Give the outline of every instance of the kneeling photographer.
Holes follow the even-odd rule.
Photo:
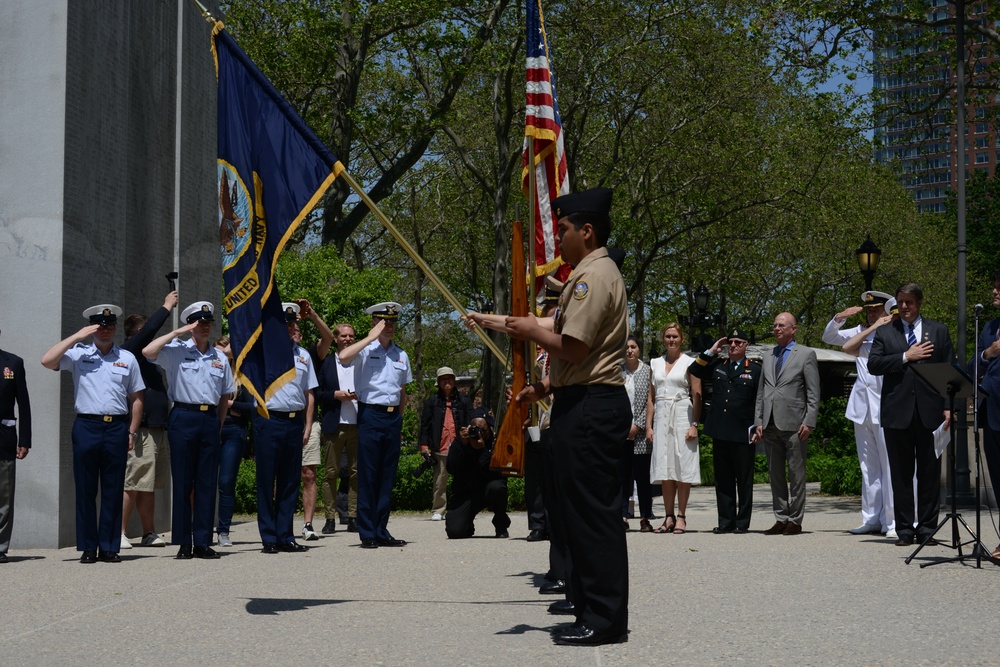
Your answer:
[[[445,521],[448,538],[458,539],[471,537],[475,534],[474,517],[487,508],[494,513],[493,522],[496,537],[506,539],[511,521],[507,514],[507,481],[503,476],[490,470],[489,466],[492,455],[494,419],[485,408],[478,408],[472,412],[469,427],[462,428],[449,449],[447,461],[447,470],[453,477]]]

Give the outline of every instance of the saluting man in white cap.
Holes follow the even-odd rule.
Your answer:
[[[394,302],[383,302],[365,309],[371,315],[373,325],[367,336],[341,351],[339,356],[342,366],[350,366],[355,359],[355,390],[358,397],[358,453],[357,457],[358,479],[357,525],[362,548],[376,548],[380,546],[404,546],[406,541],[394,538],[388,531],[387,526],[390,511],[391,491],[394,484],[401,444],[402,413],[406,403],[405,385],[412,381],[409,358],[392,340],[402,305]]]
[[[825,343],[842,347],[856,358],[857,377],[850,394],[845,417],[853,422],[862,477],[862,523],[848,531],[853,534],[873,534],[886,533],[892,540],[896,537],[889,464],[884,434],[880,424],[880,402],[882,377],[869,374],[867,363],[879,319],[888,313],[885,309],[887,302],[895,299],[887,293],[870,290],[861,295],[862,305],[851,306],[836,314],[826,326],[822,339]],[[847,320],[862,311],[866,312],[866,324],[842,329]],[[849,348],[845,345],[863,332],[857,344]]]
[[[258,414],[253,417],[256,457],[258,526],[262,542],[262,553],[273,554],[280,552],[306,552],[309,548],[294,541],[293,522],[301,475],[302,455],[310,434],[314,411],[314,389],[319,385],[311,355],[297,343],[302,338],[297,323],[301,308],[297,303],[285,302],[283,306],[294,362],[295,378],[283,385],[266,403],[269,417],[265,418]]]
[[[90,324],[51,347],[42,357],[41,364],[49,369],[71,371],[73,375],[76,418],[72,432],[76,511],[77,550],[82,552],[80,563],[120,562],[122,510],[127,453],[133,448],[143,411],[143,383],[138,363],[133,354],[113,344],[118,318],[122,313],[121,307],[109,304],[102,304],[86,309],[83,314]],[[95,509],[98,487],[101,495],[99,520]],[[91,345],[82,342],[90,336],[94,336]]]
[[[229,394],[235,393],[235,383],[228,361],[222,353],[210,344],[215,307],[209,301],[198,301],[185,308],[181,314],[184,325],[173,331],[157,338],[143,349],[143,355],[150,361],[162,367],[167,375],[168,395],[173,404],[168,423],[173,494],[171,542],[179,546],[177,559],[203,558],[212,560],[221,556],[211,548],[221,445],[221,431],[228,405]],[[190,333],[192,338],[180,341],[179,336]],[[194,490],[194,507],[190,502]]]

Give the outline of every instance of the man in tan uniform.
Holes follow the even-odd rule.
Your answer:
[[[553,455],[557,461],[556,484],[572,564],[569,593],[576,622],[553,633],[556,644],[595,645],[627,641],[628,568],[625,535],[621,523],[622,492],[619,465],[631,421],[631,409],[620,369],[628,328],[626,293],[621,274],[605,248],[611,229],[610,215],[611,189],[599,188],[560,197],[552,203],[559,217],[559,235],[562,258],[576,268],[563,289],[551,331],[532,316],[506,319],[506,328],[516,337],[533,341],[547,350],[551,358],[550,376],[525,388],[516,399],[534,402],[550,394],[554,396],[551,418]]]

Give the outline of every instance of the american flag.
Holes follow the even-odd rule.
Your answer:
[[[569,193],[562,129],[549,61],[549,50],[540,0],[526,0],[526,77],[527,81],[525,142],[523,158],[522,189],[530,199],[528,137],[534,137],[535,160],[534,164],[536,188],[535,200],[536,216],[535,240],[536,290],[541,293],[543,276],[558,269],[556,277],[564,281],[571,267],[562,263],[557,240],[557,219],[553,214],[551,202],[558,197]]]

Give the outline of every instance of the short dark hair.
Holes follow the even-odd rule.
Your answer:
[[[1000,269],[996,269],[992,274],[992,282],[995,283],[999,281],[1000,281]]]
[[[643,344],[641,340],[636,336],[634,334],[630,334],[627,338],[627,342],[631,341],[636,343],[639,350],[640,356],[643,352]]]
[[[125,318],[125,336],[130,337],[136,334],[145,324],[149,319],[147,316],[139,314],[132,314]]]
[[[609,215],[590,212],[575,212],[566,217],[572,225],[578,230],[585,224],[590,224],[595,232],[598,247],[603,247],[607,244],[611,231],[611,221]]]
[[[915,298],[917,302],[922,302],[923,298],[922,290],[918,284],[912,282],[906,283],[898,287],[894,296],[898,299],[901,293],[911,295]]]

